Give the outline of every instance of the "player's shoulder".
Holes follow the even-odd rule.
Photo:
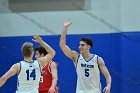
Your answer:
[[[41,64],[38,60],[34,60],[33,63],[35,65],[40,67],[41,65]]]
[[[34,62],[37,61],[38,63],[38,60],[33,60]]]
[[[50,64],[53,65],[57,65],[57,62],[53,61],[51,61]]]
[[[94,56],[100,56],[98,54],[94,53],[89,53]]]
[[[101,56],[95,53],[91,53],[91,56],[92,54],[94,58],[95,57],[99,59],[99,58],[103,58]]]
[[[77,51],[73,50],[71,51],[74,53],[79,53]]]
[[[20,62],[16,62],[18,63],[13,64],[13,66],[18,67],[20,67]]]
[[[99,54],[94,54],[97,58],[102,60],[103,59],[102,56],[98,55]]]
[[[39,60],[34,60],[33,62],[39,63]]]
[[[17,72],[18,73],[20,69],[20,63],[19,62],[14,64],[13,64],[11,68],[9,69],[13,70],[16,70]]]
[[[73,54],[73,58],[72,59],[75,63],[77,61],[80,55],[80,53],[78,53],[78,52],[73,50],[72,52]]]
[[[57,64],[58,66],[57,62],[53,61],[50,62],[50,67],[53,68],[57,68]]]
[[[78,56],[80,54],[76,51],[72,50],[73,55]]]
[[[98,64],[104,64],[104,62],[103,58],[99,55],[97,55],[97,60]]]

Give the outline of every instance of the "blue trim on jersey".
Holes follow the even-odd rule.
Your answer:
[[[41,73],[41,67],[39,62],[37,61],[39,65],[40,69],[40,75]]]
[[[98,62],[98,54],[97,56],[97,64]]]
[[[76,68],[77,70],[78,59],[79,61],[80,55],[79,53],[76,64]]]
[[[20,70],[18,74],[16,75],[19,75],[21,71],[22,66],[21,63],[23,61],[20,61]],[[19,79],[17,79],[17,87],[16,91],[18,91],[19,83]]]
[[[19,80],[17,78],[17,87],[16,91],[18,91],[19,84]]]
[[[80,53],[78,56],[77,62],[77,64],[80,57]]]
[[[21,61],[20,64],[20,69],[18,73],[18,76],[20,74],[21,70]]]
[[[82,56],[86,62],[88,62],[92,60],[95,55],[94,53],[93,56],[88,60],[86,60],[83,56],[82,54]]]
[[[97,61],[99,72],[100,70],[99,63],[98,62],[98,58],[99,58],[97,54]]]
[[[24,62],[28,63],[30,68],[31,66],[32,68],[32,62],[33,64],[35,60],[28,62],[24,60]]]
[[[34,63],[34,60],[30,62],[28,62],[24,60],[24,62],[29,63]]]

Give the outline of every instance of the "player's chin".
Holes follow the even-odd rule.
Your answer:
[[[83,51],[80,51],[81,54],[83,54]]]

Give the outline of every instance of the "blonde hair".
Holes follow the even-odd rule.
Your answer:
[[[23,54],[24,57],[31,57],[33,50],[33,44],[30,42],[25,42],[22,46],[21,50]]]

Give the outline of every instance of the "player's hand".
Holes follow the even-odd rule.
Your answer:
[[[72,22],[71,18],[68,18],[64,23],[64,27],[69,27],[72,23]]]
[[[106,86],[103,91],[105,93],[110,93],[110,87],[108,86]]]
[[[32,39],[33,41],[38,43],[42,41],[42,38],[38,35],[33,35],[33,38],[35,39]]]
[[[55,93],[55,89],[54,88],[50,88],[48,92],[49,93]]]

